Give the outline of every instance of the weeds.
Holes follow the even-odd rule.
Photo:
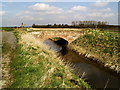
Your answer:
[[[19,32],[19,33],[16,34],[18,38],[18,42],[16,50],[14,54],[13,61],[12,59],[11,66],[11,72],[13,80],[12,81],[10,86],[8,87],[15,88],[82,88],[90,88],[90,86],[86,84],[83,80],[79,79],[78,77],[73,74],[72,73],[69,67],[64,65],[64,63],[58,58],[57,58],[55,54],[47,50],[47,47],[44,47],[46,46],[41,44],[39,40],[36,39],[31,35]],[[78,83],[77,84],[73,82],[70,81],[71,79]]]
[[[102,62],[106,65],[107,65],[111,68],[119,72],[120,70],[120,66],[119,55],[120,57],[119,48],[120,50],[119,45],[120,47],[119,38],[119,33],[112,33],[104,31],[96,30],[90,29],[92,30],[89,30],[85,31],[83,36],[81,36],[77,39],[74,41],[73,41],[71,45],[73,45],[74,49],[75,49],[79,52],[87,53],[94,57],[98,58]],[[85,50],[82,50],[83,49]]]

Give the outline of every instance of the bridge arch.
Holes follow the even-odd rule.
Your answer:
[[[79,31],[33,31],[29,33],[35,36],[35,37],[40,39],[43,40],[44,40],[55,37],[62,38],[67,41],[69,42],[67,43],[70,43],[76,39],[81,35],[83,34]]]
[[[53,38],[48,38],[53,41],[57,44],[61,46],[67,46],[69,42],[63,38],[59,37],[51,37]]]

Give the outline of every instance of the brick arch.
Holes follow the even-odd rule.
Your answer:
[[[35,32],[31,32],[29,33],[33,35],[37,38],[43,40],[48,39],[54,37],[59,37],[64,39],[70,43],[76,39],[81,35],[82,35],[82,33],[77,31],[36,31],[38,32],[33,31]]]
[[[55,35],[51,36],[46,36],[48,37],[44,39],[47,39],[56,37],[61,38],[67,41],[69,41],[67,37],[68,36],[61,36],[63,35],[56,36],[58,35]]]
[[[52,37],[48,37],[47,39],[56,38],[56,37],[61,38],[67,41],[68,41],[66,37],[60,36],[50,36]]]

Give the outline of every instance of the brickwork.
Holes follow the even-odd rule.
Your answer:
[[[80,31],[32,31],[29,33],[35,36],[35,37],[43,40],[48,39],[54,37],[58,37],[62,38],[66,40],[70,43],[76,39],[81,35],[82,35],[84,34]]]

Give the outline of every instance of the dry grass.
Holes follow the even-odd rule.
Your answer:
[[[18,47],[17,47],[15,55],[11,64],[11,72],[13,76],[13,81],[10,87],[15,88],[52,88],[81,88],[85,87],[86,88],[90,88],[84,81],[78,78],[78,77],[71,73],[71,70],[69,66],[65,65],[64,64],[61,59],[56,56],[55,53],[52,52],[47,49],[47,46],[43,45],[42,42],[43,41],[40,41],[33,36],[27,33],[23,33],[19,32],[18,36],[17,34],[18,40]],[[75,84],[74,82],[70,82],[71,79],[76,81],[77,82],[79,83]]]
[[[2,40],[2,46],[1,44],[2,52],[1,54],[0,52],[1,57],[0,55],[1,63],[0,61],[1,65],[1,73],[0,71],[1,74],[0,79],[1,77],[0,87],[2,88],[6,88],[9,84],[11,76],[10,73],[10,63],[12,59],[11,59],[13,55],[12,55],[14,48],[15,50],[16,43],[15,45],[16,39],[13,33],[11,32],[2,32],[2,38],[1,36]]]

